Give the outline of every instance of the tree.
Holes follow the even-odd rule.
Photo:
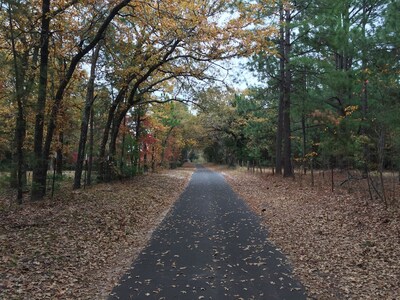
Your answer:
[[[124,69],[124,83],[118,84],[120,88],[110,107],[101,145],[100,159],[104,165],[107,157],[112,161],[116,151],[116,143],[121,123],[130,109],[139,104],[157,101],[152,97],[142,97],[147,93],[159,92],[171,95],[170,99],[180,101],[178,95],[169,87],[178,85],[177,91],[182,90],[188,77],[200,80],[209,80],[214,78],[206,73],[219,60],[240,55],[248,55],[259,45],[254,42],[259,31],[248,30],[248,19],[241,17],[230,20],[225,24],[219,24],[212,21],[227,9],[226,5],[219,5],[213,2],[207,9],[199,3],[185,2],[180,3],[179,9],[173,8],[167,3],[156,7],[147,4],[142,7],[144,14],[147,18],[143,19],[134,17],[124,19],[120,27],[134,30],[123,31],[127,38],[137,43],[131,50],[130,58],[134,61],[132,66]],[[100,165],[100,179],[105,169]],[[109,155],[105,151],[107,143],[109,143]],[[237,40],[244,44],[237,48]],[[214,40],[216,35],[219,40]],[[128,46],[124,49],[129,51]],[[248,44],[249,48],[243,45]]]
[[[22,204],[22,194],[26,181],[26,161],[24,147],[27,128],[26,124],[26,120],[29,109],[29,100],[34,84],[36,73],[33,71],[36,66],[38,57],[38,45],[35,39],[35,33],[31,33],[34,26],[32,11],[35,11],[33,3],[23,3],[19,1],[7,1],[1,4],[3,21],[2,23],[3,33],[0,38],[4,43],[5,49],[9,49],[9,55],[12,57],[11,72],[14,76],[12,80],[14,87],[14,91],[12,97],[16,103],[15,132],[13,146],[13,153],[14,167],[12,170],[11,186],[17,188],[17,201]]]
[[[36,163],[33,173],[32,184],[32,191],[31,196],[32,200],[39,200],[43,198],[46,190],[47,164],[50,152],[54,132],[56,128],[57,116],[63,100],[64,93],[79,63],[84,56],[92,50],[103,37],[106,30],[110,23],[120,10],[129,4],[130,0],[125,0],[121,1],[115,5],[101,22],[99,27],[92,37],[89,37],[89,42],[86,46],[86,37],[79,42],[77,53],[71,59],[64,78],[61,81],[56,92],[48,123],[46,137],[43,145],[44,109],[46,101],[46,97],[48,57],[48,43],[51,17],[50,16],[50,1],[43,0],[42,5],[41,47],[40,76],[40,82],[39,87],[37,108],[38,110],[35,127],[35,135],[34,144]]]
[[[76,168],[75,166],[74,183],[73,188],[77,189],[81,187],[81,179],[82,173],[85,157],[85,151],[87,138],[88,128],[91,116],[93,113],[93,104],[95,100],[94,90],[95,86],[96,70],[96,66],[99,55],[100,50],[102,46],[100,42],[93,51],[91,63],[90,75],[88,83],[86,96],[84,109],[82,113],[81,127],[80,134],[78,150]]]
[[[35,162],[34,171],[32,177],[32,192],[31,194],[32,200],[38,200],[42,198],[45,193],[47,170],[47,163],[48,155],[44,156],[43,146],[42,143],[43,137],[44,119],[47,93],[48,71],[49,49],[50,21],[50,0],[43,0],[42,3],[41,22],[40,45],[40,63],[39,80],[37,104],[37,110],[35,126],[34,145]]]

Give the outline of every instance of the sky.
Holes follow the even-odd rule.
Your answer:
[[[234,87],[240,90],[244,90],[250,86],[260,85],[259,80],[256,75],[252,72],[247,69],[246,64],[248,60],[244,58],[231,59],[231,60],[227,62],[231,69],[230,73],[228,77],[228,82],[231,82]]]

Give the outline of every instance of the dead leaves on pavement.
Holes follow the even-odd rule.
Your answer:
[[[328,185],[326,190],[300,186],[298,182],[289,179],[285,180],[276,176],[269,176],[265,179],[241,171],[223,170],[227,180],[233,187],[263,219],[269,231],[271,240],[287,254],[295,269],[295,273],[307,288],[310,299],[398,299],[400,295],[400,214],[397,208],[385,209],[383,204],[370,202],[367,206],[365,200],[344,191],[331,193]]]

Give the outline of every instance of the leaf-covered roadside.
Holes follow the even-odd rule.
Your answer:
[[[363,199],[343,191],[332,194],[329,189],[301,187],[298,182],[271,176],[261,178],[245,172],[224,170],[225,177],[237,193],[241,195],[262,218],[269,231],[271,240],[288,256],[294,268],[295,273],[306,286],[310,299],[398,299],[400,295],[400,221],[400,214],[397,208],[386,209],[380,203],[371,203],[367,205]]]
[[[193,171],[190,167],[137,177],[129,181],[98,185],[78,192],[65,191],[63,198],[51,204],[26,205],[14,211],[0,212],[0,299],[103,299],[117,282],[122,272],[127,269],[134,258],[146,244],[151,235],[151,231],[157,226],[186,185]]]

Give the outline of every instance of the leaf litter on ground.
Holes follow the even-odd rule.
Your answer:
[[[97,185],[79,191],[66,190],[54,200],[41,203],[29,203],[13,209],[3,209],[0,213],[0,299],[95,299],[106,298],[121,276],[150,239],[152,231],[157,227],[187,184],[194,169],[190,167],[140,176],[124,181]]]
[[[312,188],[299,180],[285,179],[278,176],[253,174],[242,170],[213,168],[222,172],[226,179],[234,189],[262,219],[269,232],[270,240],[287,255],[294,269],[294,273],[306,287],[309,298],[321,300],[336,299],[400,299],[400,217],[399,206],[394,205],[388,209],[382,203],[375,201],[368,201],[356,194],[341,190],[332,193],[329,184]]]

